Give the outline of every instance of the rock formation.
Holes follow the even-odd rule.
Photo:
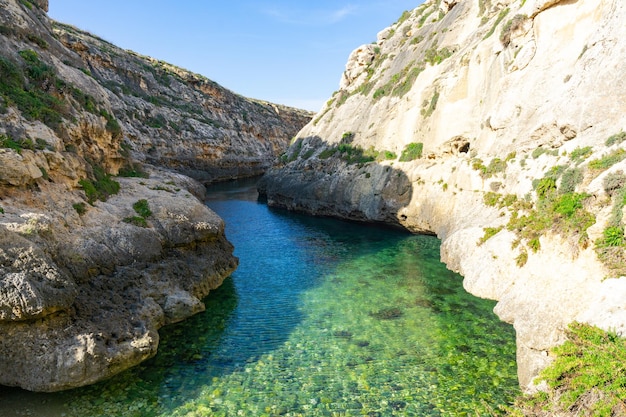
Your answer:
[[[78,55],[82,61],[73,62],[78,68],[88,73],[100,84],[105,87],[113,113],[119,121],[131,144],[134,157],[158,166],[167,167],[206,183],[262,174],[285,148],[289,140],[312,118],[309,112],[242,97],[201,76],[158,60],[121,49],[103,40],[68,25],[54,23],[54,30],[62,44]]]
[[[292,135],[308,120],[308,113],[240,97],[203,78],[180,69],[117,48],[80,31],[51,22],[46,15],[47,1],[0,0],[0,384],[40,391],[54,391],[89,384],[118,373],[156,354],[160,326],[179,321],[205,308],[201,300],[238,266],[232,247],[225,237],[223,221],[203,204],[204,185],[172,170],[190,174],[205,182],[259,173],[275,156],[286,148]]]
[[[571,321],[582,321],[626,334],[625,236],[623,216],[626,194],[626,132],[626,84],[622,78],[626,49],[626,6],[620,0],[467,0],[451,1],[432,0],[405,14],[394,24],[378,34],[376,43],[359,47],[350,57],[339,89],[315,118],[299,134],[278,165],[267,173],[259,187],[269,204],[312,213],[401,226],[415,232],[436,234],[442,241],[441,256],[449,268],[462,273],[466,290],[480,297],[498,300],[495,313],[515,327],[517,336],[519,377],[522,388],[532,392],[534,376],[549,363],[548,349],[564,341],[564,329]]]

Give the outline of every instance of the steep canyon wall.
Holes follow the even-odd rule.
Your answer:
[[[311,118],[307,112],[241,97],[198,75],[119,48],[74,28],[53,22],[46,16],[48,1],[0,0],[0,384],[40,391],[55,391],[93,383],[137,364],[157,353],[160,326],[182,320],[204,309],[201,299],[217,286],[238,266],[231,244],[225,238],[223,221],[203,204],[205,189],[201,183],[259,174],[286,148],[293,135]]]
[[[405,14],[393,25],[379,33],[374,43],[358,47],[350,56],[338,90],[314,119],[301,131],[278,165],[268,172],[259,186],[271,205],[318,214],[401,226],[415,232],[436,234],[442,241],[441,256],[449,268],[462,273],[466,290],[480,297],[498,300],[495,313],[514,326],[517,334],[519,377],[523,389],[534,390],[533,379],[549,362],[549,348],[563,342],[566,325],[575,320],[626,333],[626,294],[623,209],[625,192],[626,84],[623,77],[626,54],[626,6],[619,0],[432,0]]]

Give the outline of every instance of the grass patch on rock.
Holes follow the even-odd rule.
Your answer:
[[[406,145],[400,156],[399,162],[406,162],[421,158],[423,151],[423,143],[418,142],[416,143],[410,143]]]
[[[626,275],[626,246],[625,227],[623,219],[623,210],[626,205],[626,176],[621,170],[606,176],[603,183],[604,189],[612,199],[612,207],[611,214],[602,235],[595,243],[595,249],[599,259],[608,267],[612,274],[617,276]]]
[[[555,356],[554,362],[540,373],[539,381],[546,381],[549,391],[518,399],[515,409],[509,414],[516,417],[525,416],[541,416],[574,415],[600,417],[620,416],[626,414],[626,405],[623,400],[626,396],[626,340],[614,334],[586,324],[572,323],[566,332],[568,340],[563,344],[552,349],[551,353]]]
[[[112,179],[111,175],[105,172],[104,169],[98,166],[93,166],[93,179],[86,178],[79,181],[79,183],[85,193],[88,202],[92,205],[98,200],[102,201],[106,201],[110,196],[118,193],[120,189],[120,184],[116,181]]]

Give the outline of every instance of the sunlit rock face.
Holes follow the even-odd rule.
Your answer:
[[[48,1],[0,0],[0,384],[40,391],[55,391],[97,382],[137,364],[157,353],[159,327],[179,321],[205,309],[201,300],[238,266],[232,245],[225,238],[223,221],[203,204],[205,189],[202,183],[259,174],[286,149],[293,135],[311,118],[307,112],[241,97],[202,77],[161,62],[123,50],[76,29],[52,22],[46,15]]]
[[[626,292],[623,267],[623,207],[616,196],[624,193],[624,135],[620,134],[626,124],[626,84],[621,76],[626,55],[625,5],[618,0],[594,1],[491,1],[430,1],[405,14],[394,24],[378,33],[375,44],[361,46],[351,54],[338,91],[299,134],[280,164],[268,172],[259,186],[270,204],[313,213],[402,226],[414,232],[433,233],[442,239],[442,259],[450,268],[463,274],[465,288],[477,296],[499,300],[495,311],[517,331],[519,378],[523,389],[534,390],[533,379],[549,362],[548,349],[564,340],[563,328],[576,319],[626,333],[626,309],[616,295]],[[622,232],[608,247],[606,230]]]
[[[206,183],[222,180],[262,174],[286,148],[292,138],[311,118],[312,113],[300,110],[240,96],[201,76],[159,60],[129,52],[71,26],[54,23],[54,33],[65,46],[80,58],[80,66],[88,70],[97,82],[104,86],[113,112],[121,124],[137,157],[152,164],[172,169]]]

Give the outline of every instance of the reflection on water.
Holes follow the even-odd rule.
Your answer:
[[[234,244],[241,264],[231,278],[205,300],[208,310],[182,323],[163,328],[159,354],[141,366],[95,386],[52,395],[28,394],[18,390],[0,390],[0,415],[83,416],[354,416],[444,416],[488,415],[516,395],[514,330],[501,322],[492,314],[493,302],[476,299],[462,290],[461,277],[449,271],[439,261],[439,242],[434,238],[328,219],[313,218],[271,209],[258,202],[253,183],[239,182],[210,188],[207,204],[227,221],[227,236]]]

